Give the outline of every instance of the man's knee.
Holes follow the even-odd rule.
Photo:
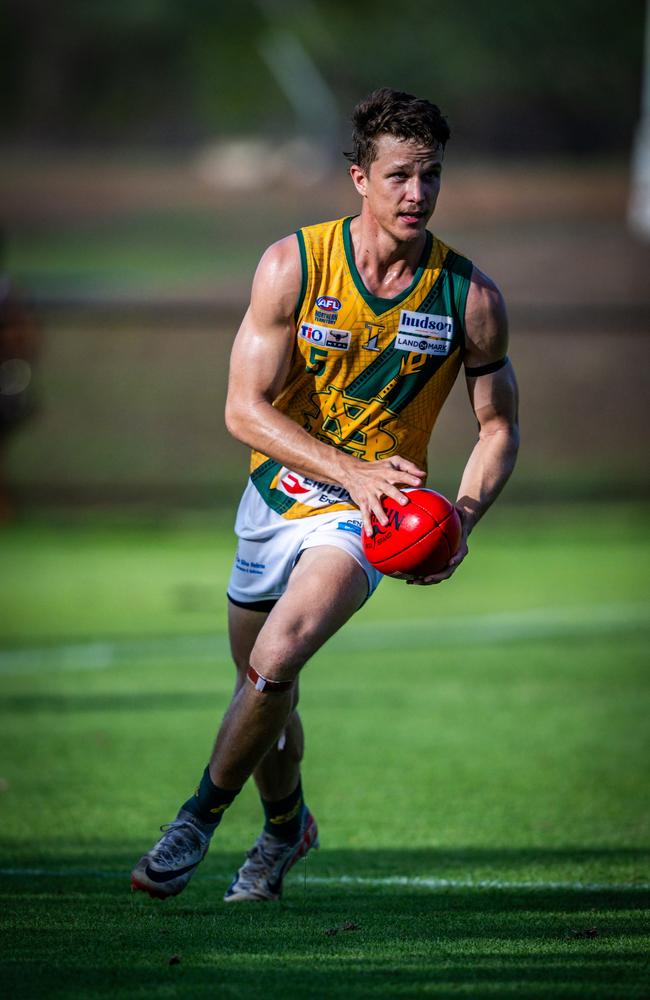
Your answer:
[[[262,676],[274,681],[295,681],[310,655],[308,636],[304,634],[297,628],[283,630],[283,635],[260,635],[250,655],[250,666]]]
[[[243,676],[253,683],[259,691],[270,693],[290,690],[294,692],[297,686],[299,672],[303,664],[293,660],[288,662],[281,657],[275,657],[268,655],[266,651],[262,652],[259,657],[255,657],[254,650],[250,660],[250,666]]]
[[[235,694],[246,684],[252,683],[256,686],[258,677],[265,681],[278,682],[291,682],[292,702],[292,711],[297,708],[299,700],[298,674],[302,665],[297,662],[285,663],[282,657],[274,658],[261,653],[259,657],[255,657],[252,652],[248,658],[235,659],[236,675]],[[272,693],[273,686],[271,683],[266,689],[267,693]],[[264,690],[265,685],[258,685],[258,689]],[[254,667],[257,661],[259,667]]]
[[[304,665],[331,635],[335,633],[361,605],[367,595],[367,578],[362,568],[348,553],[332,546],[316,546],[306,550],[292,572],[286,592],[278,601],[257,637],[250,656],[250,665],[262,675],[276,681],[295,679]]]

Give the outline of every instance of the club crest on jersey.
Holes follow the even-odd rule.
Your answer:
[[[368,338],[366,342],[362,344],[363,349],[369,351],[378,353],[380,349],[378,341],[379,334],[384,332],[385,326],[380,325],[367,322],[363,325]]]
[[[309,323],[303,323],[298,332],[299,337],[315,345],[329,349],[344,351],[348,349],[350,345],[351,333],[350,331],[320,326]]]
[[[453,317],[434,314],[422,313],[406,310],[401,310],[400,314],[397,337],[394,343],[395,348],[400,350],[438,356],[446,356],[450,351],[454,330]]]

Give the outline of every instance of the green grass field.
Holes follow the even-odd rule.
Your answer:
[[[429,591],[386,580],[368,606],[304,669],[301,707],[308,737],[303,784],[321,828],[321,849],[290,875],[281,904],[225,906],[222,892],[260,827],[254,790],[247,787],[225,819],[207,859],[183,895],[163,904],[129,892],[128,871],[195,784],[232,687],[223,594],[232,552],[231,532],[221,518],[147,526],[113,523],[23,523],[2,533],[0,777],[3,954],[0,975],[5,997],[430,997],[648,998],[648,911],[650,829],[647,791],[650,532],[647,507],[515,508],[504,503],[475,533],[470,558],[451,582]]]

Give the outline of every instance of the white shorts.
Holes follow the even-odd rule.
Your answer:
[[[302,552],[308,548],[323,545],[335,546],[348,552],[365,571],[368,582],[368,596],[372,595],[383,575],[369,563],[364,553],[361,536],[362,522],[358,510],[346,510],[312,515],[304,518],[285,519],[267,506],[250,479],[238,507],[235,529],[238,539],[238,548],[228,586],[228,596],[236,605],[263,605],[259,610],[269,610],[286,590],[290,574]]]

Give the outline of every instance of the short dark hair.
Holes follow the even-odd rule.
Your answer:
[[[366,173],[377,156],[376,141],[380,135],[387,134],[399,139],[414,140],[423,145],[435,145],[439,143],[444,147],[450,136],[450,129],[446,119],[437,105],[408,93],[385,88],[375,90],[357,104],[352,115],[353,130],[352,137],[354,150],[344,154],[352,163],[358,164]]]

